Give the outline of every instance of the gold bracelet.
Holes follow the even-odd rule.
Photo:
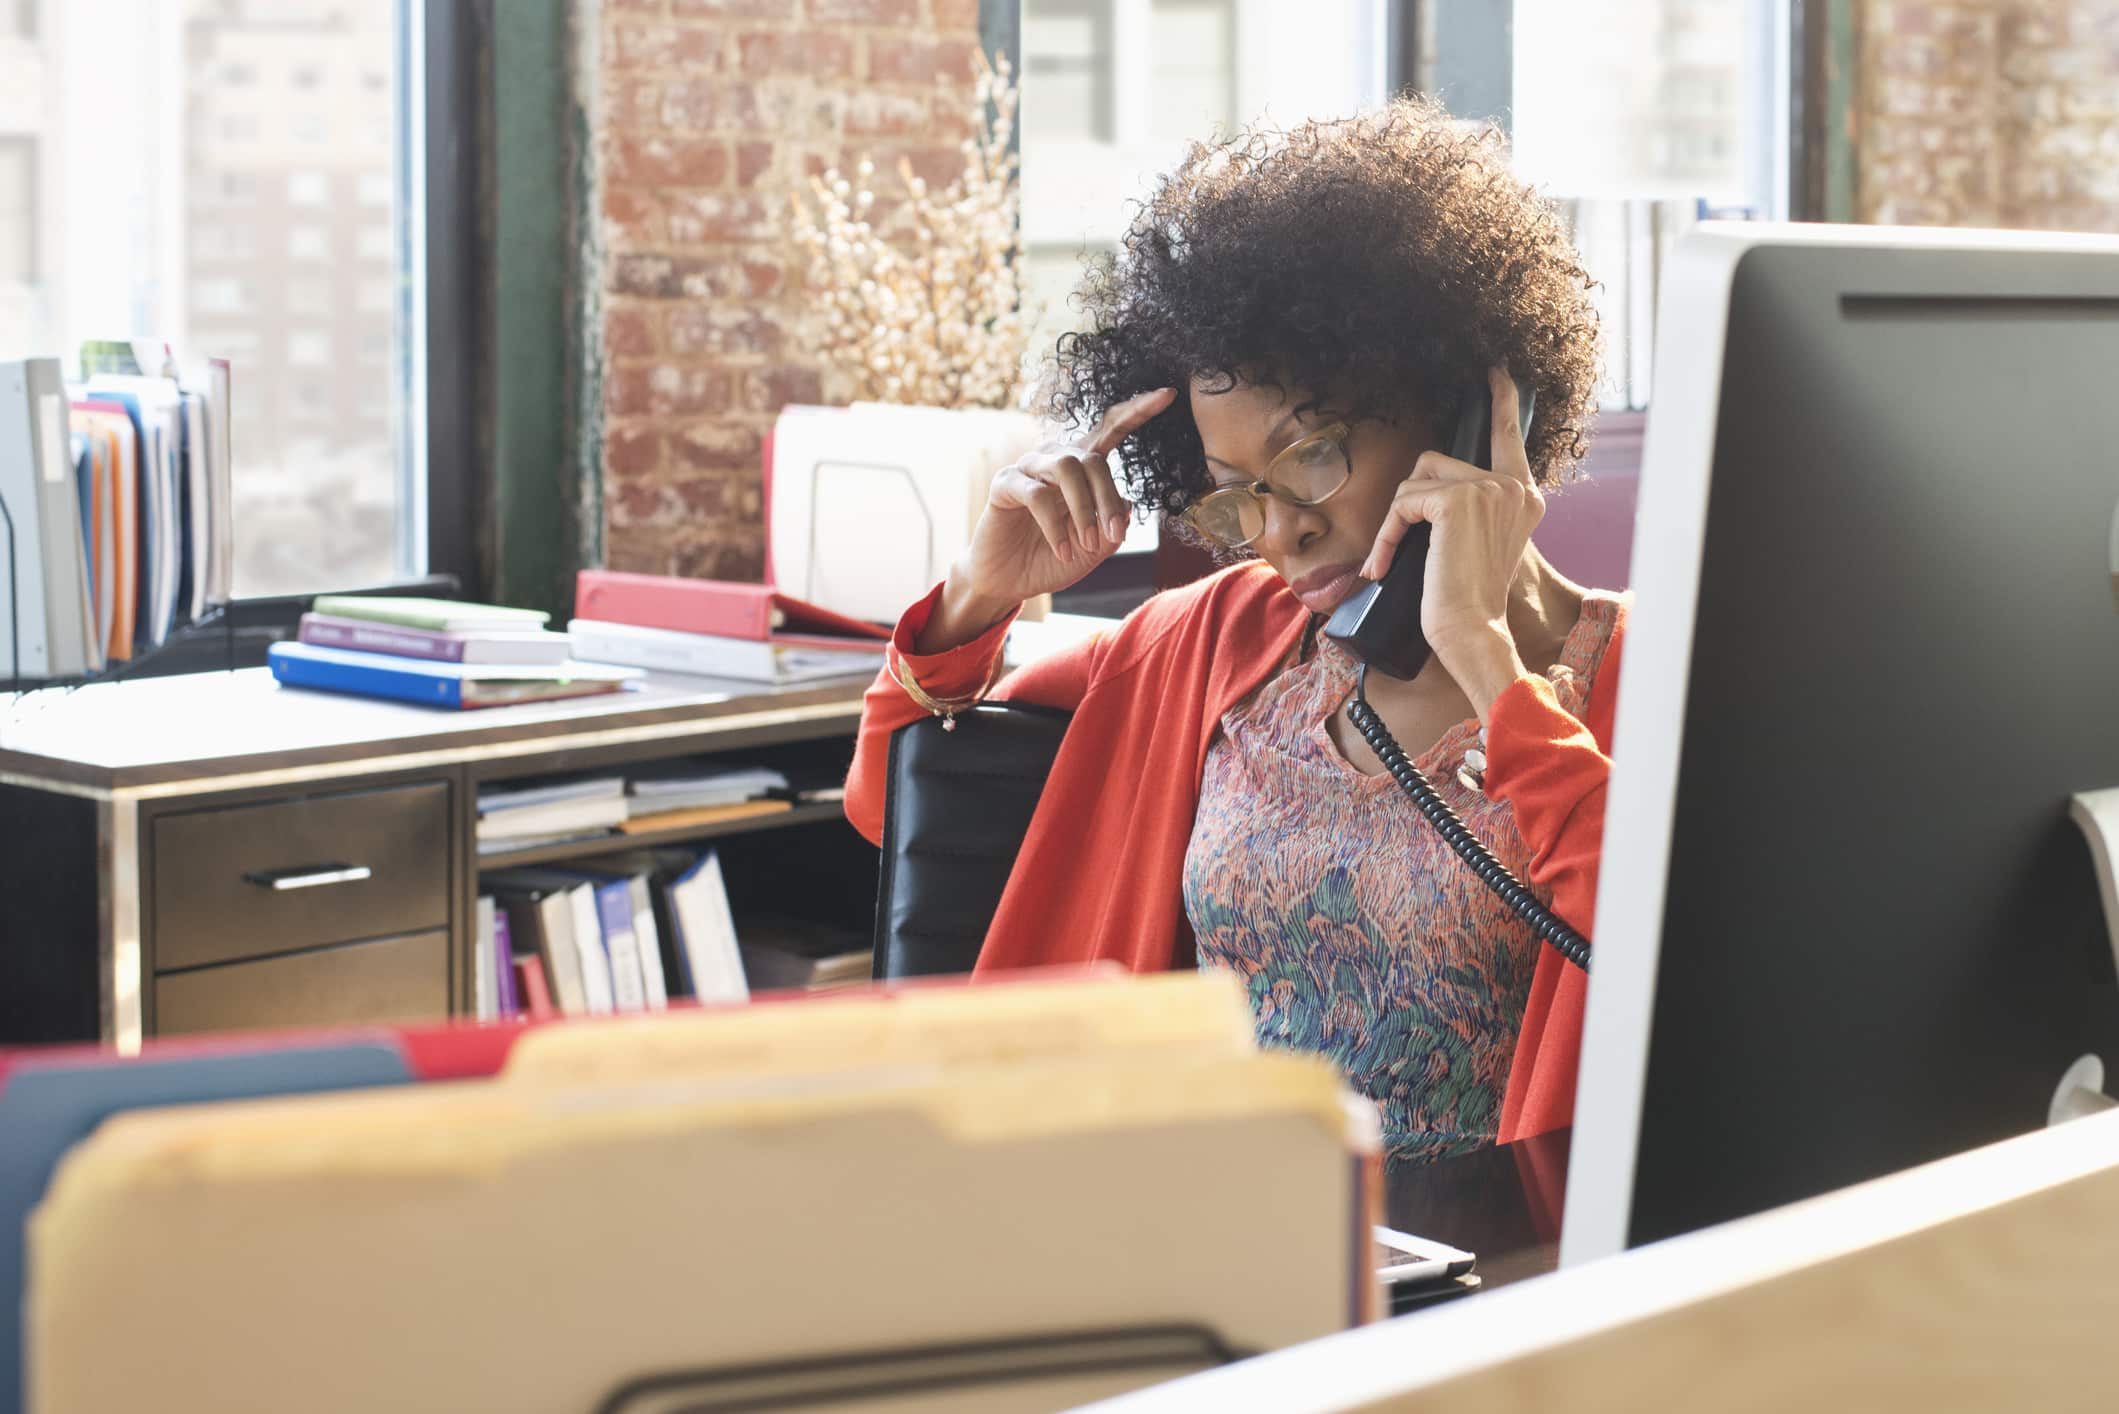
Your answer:
[[[900,655],[893,649],[890,655],[894,676],[917,706],[942,719],[944,731],[955,731],[957,714],[978,705],[992,688],[999,677],[1004,655],[997,654],[982,685],[971,694],[950,698],[937,698],[926,691],[916,680]]]

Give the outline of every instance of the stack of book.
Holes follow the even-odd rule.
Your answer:
[[[594,1015],[665,1008],[673,997],[712,1003],[745,1001],[753,991],[827,991],[867,982],[871,975],[871,943],[857,931],[792,917],[760,916],[737,926],[717,850],[668,846],[601,855],[579,865],[501,868],[482,874],[474,1000],[479,1017]]]
[[[637,669],[571,662],[568,635],[544,631],[547,615],[541,611],[433,599],[383,596],[320,596],[300,623],[299,642],[274,644],[268,662],[281,684],[460,708],[469,708],[602,694],[620,690],[640,674]]]
[[[764,767],[706,767],[677,763],[631,779],[626,786],[626,818],[620,828],[629,833],[692,827],[719,821],[791,810],[793,802],[785,797],[789,783],[784,773]]]
[[[627,665],[660,671],[777,684],[874,674],[890,638],[888,629],[832,613],[763,585],[585,570],[578,576],[575,616],[568,626],[575,657],[584,661]]]
[[[477,844],[481,853],[532,847],[605,834],[625,823],[629,806],[623,777],[603,777],[504,787],[481,787],[478,796]]]
[[[708,1002],[746,1001],[749,987],[717,855],[713,850],[638,850],[596,858],[594,868],[518,868],[491,871],[482,880],[496,924],[482,935],[474,994],[481,1016],[595,1015],[666,1008],[672,996]]]
[[[55,357],[0,362],[0,493],[13,523],[13,563],[0,579],[0,671],[20,670],[28,678],[62,678],[94,673],[147,652],[230,598],[233,552],[228,421],[230,375],[226,361],[201,362],[178,376],[176,360],[165,346],[143,342],[83,346],[84,381],[65,382]]]

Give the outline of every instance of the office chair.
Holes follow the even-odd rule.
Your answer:
[[[954,730],[945,730],[942,719],[927,717],[895,732],[890,742],[874,946],[874,974],[877,979],[969,972],[975,963],[1072,713],[1059,708],[991,701],[956,716]]]

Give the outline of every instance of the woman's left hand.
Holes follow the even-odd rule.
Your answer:
[[[1484,714],[1484,705],[1522,670],[1508,623],[1509,589],[1531,534],[1542,518],[1545,502],[1531,471],[1519,421],[1519,392],[1505,369],[1488,370],[1492,401],[1491,472],[1433,450],[1422,454],[1396,494],[1362,574],[1373,581],[1386,574],[1409,527],[1423,522],[1433,526],[1421,603],[1421,628],[1430,648]]]

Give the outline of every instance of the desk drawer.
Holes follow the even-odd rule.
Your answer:
[[[157,1035],[240,1029],[348,1025],[443,1019],[448,1013],[448,934],[438,931],[203,969],[154,980],[154,1026]]]
[[[162,816],[153,824],[153,965],[157,972],[288,952],[314,946],[445,928],[448,922],[449,787],[436,782]]]

